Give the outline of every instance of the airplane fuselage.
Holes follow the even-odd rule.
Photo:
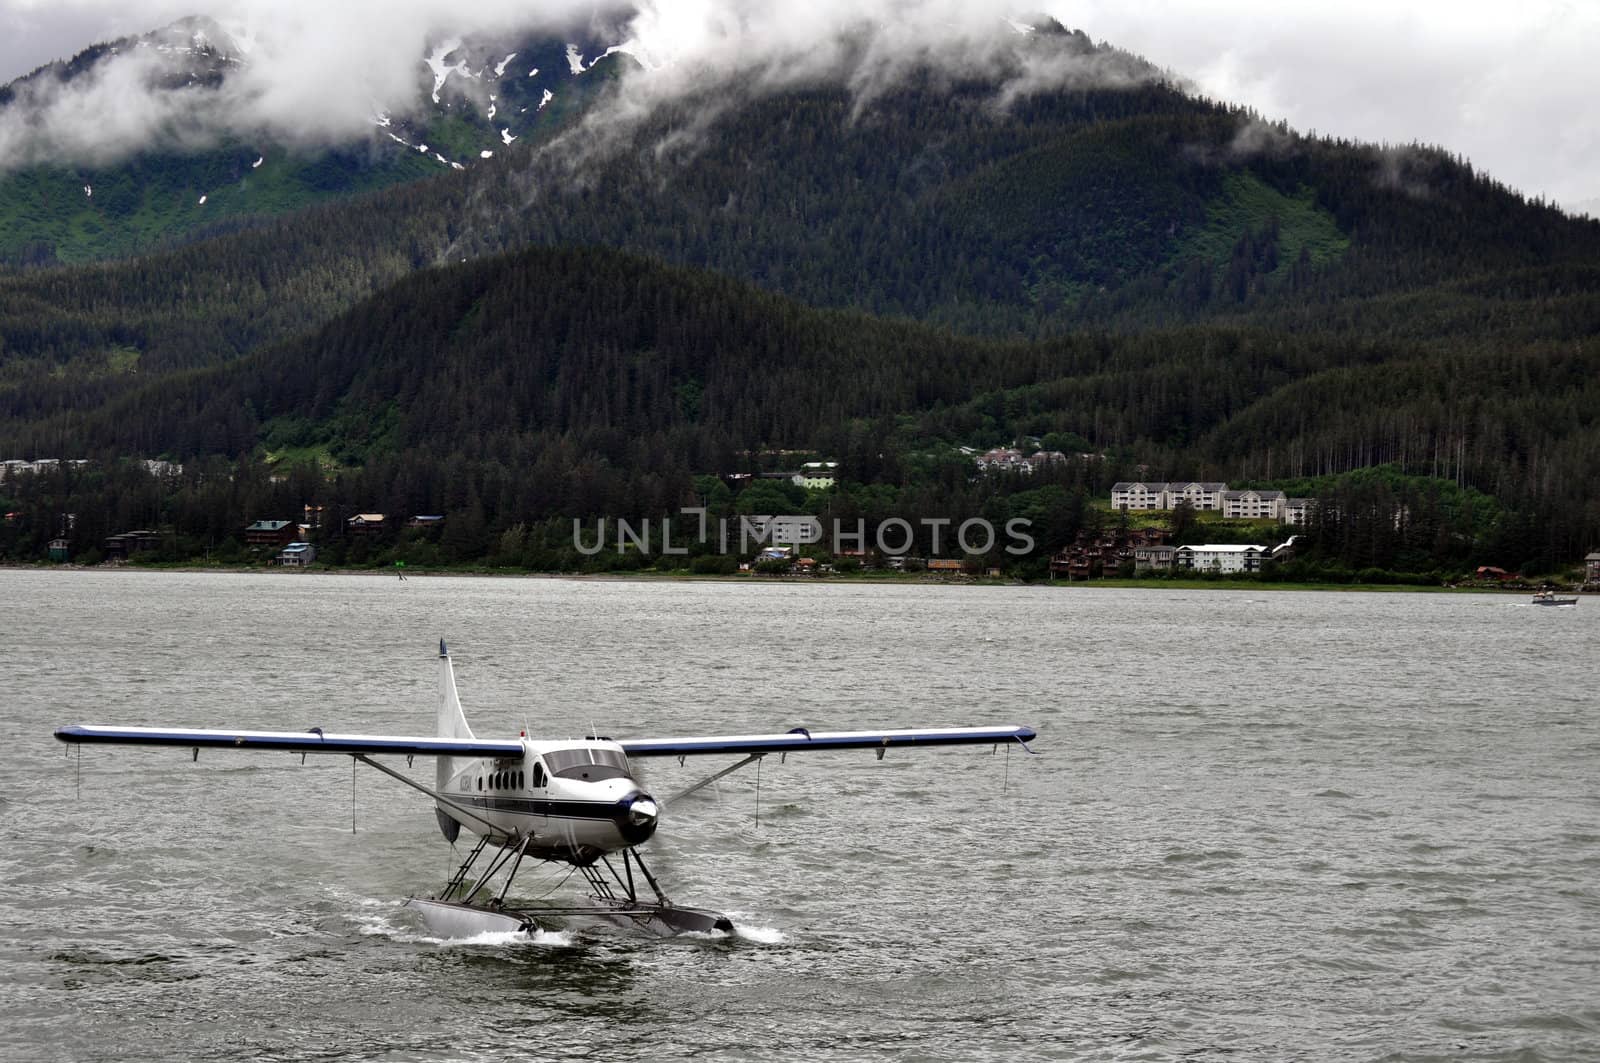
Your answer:
[[[631,775],[626,754],[618,743],[605,740],[539,741],[523,738],[523,756],[500,758],[448,758],[448,764],[441,763],[439,812],[464,828],[500,844],[521,845],[526,838],[527,855],[582,864],[591,862],[601,855],[642,843],[655,832],[661,808]]]

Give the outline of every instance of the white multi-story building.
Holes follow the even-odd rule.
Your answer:
[[[1217,511],[1222,510],[1222,497],[1228,486],[1220,482],[1119,482],[1112,486],[1112,504],[1114,509],[1145,510],[1169,510],[1186,501],[1194,510]]]
[[[1223,517],[1252,519],[1269,518],[1282,520],[1285,512],[1286,497],[1283,492],[1274,490],[1254,490],[1232,491],[1226,490],[1221,493]]]
[[[30,461],[18,459],[10,459],[0,463],[0,481],[21,474],[41,474],[54,471],[61,467],[81,468],[89,463],[89,459],[68,459],[42,458]]]
[[[1170,482],[1166,486],[1167,509],[1176,508],[1181,501],[1186,501],[1194,510],[1219,511],[1222,507],[1222,493],[1227,490],[1227,484],[1219,482]]]
[[[1310,498],[1292,497],[1285,500],[1282,519],[1285,524],[1296,525],[1306,524],[1316,507],[1316,501]]]
[[[807,489],[830,489],[836,484],[838,462],[828,461],[803,463],[799,470],[791,478],[792,482]]]
[[[1177,568],[1206,572],[1260,572],[1262,559],[1269,553],[1266,548],[1258,545],[1204,544],[1176,548],[1174,561]]]
[[[767,543],[775,544],[808,545],[822,540],[823,531],[821,521],[813,515],[756,515],[739,518],[738,532],[741,552],[746,548],[746,544],[755,545]]]
[[[1168,485],[1164,482],[1117,482],[1112,487],[1112,504],[1114,509],[1133,510],[1156,510],[1169,508],[1166,502],[1166,493]]]

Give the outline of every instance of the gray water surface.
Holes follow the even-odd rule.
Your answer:
[[[5,678],[0,765],[0,1057],[8,1060],[999,1059],[1595,1060],[1600,1056],[1600,598],[1554,610],[1499,596],[635,582],[0,570],[0,653]],[[61,723],[90,722],[424,733],[432,726],[436,641],[449,639],[466,714],[480,735],[666,735],[1019,722],[1039,728],[1038,757],[974,748],[772,757],[742,772],[669,810],[648,854],[674,900],[730,911],[743,929],[733,938],[657,940],[598,929],[459,943],[431,939],[396,902],[438,888],[460,857],[439,837],[427,799],[376,773],[333,758],[91,747],[74,756],[50,735]],[[641,765],[654,792],[668,794],[732,760]],[[516,893],[576,899],[575,883],[554,867],[523,874]]]

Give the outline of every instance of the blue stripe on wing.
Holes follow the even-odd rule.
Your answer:
[[[1028,742],[1037,736],[1032,728],[1016,725],[1005,726],[842,732],[810,732],[800,729],[784,734],[691,737],[651,739],[624,739],[618,741],[627,754],[633,757],[811,751],[829,749],[872,748],[996,743],[1009,741]]]
[[[290,751],[307,753],[484,756],[521,758],[524,746],[518,741],[500,741],[419,736],[345,735],[326,733],[319,728],[304,732],[288,732],[140,727],[111,727],[79,724],[56,729],[55,736],[63,742]]]

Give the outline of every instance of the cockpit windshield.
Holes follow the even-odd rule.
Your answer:
[[[619,750],[584,746],[575,748],[547,751],[542,756],[552,774],[558,777],[593,781],[630,776],[626,755]]]

